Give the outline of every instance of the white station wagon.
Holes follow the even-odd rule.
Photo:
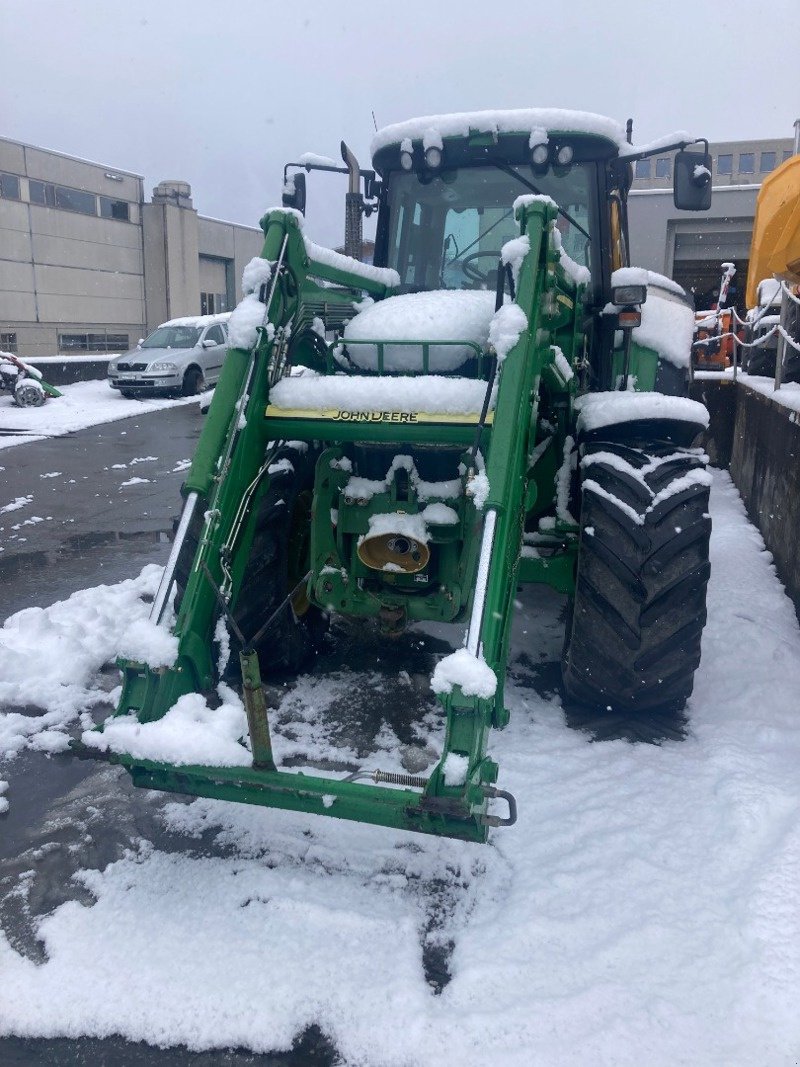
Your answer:
[[[227,324],[231,313],[217,315],[186,317],[171,320],[162,324],[133,350],[122,354],[109,361],[108,370],[108,384],[126,397],[140,397],[144,395],[197,395],[218,381],[227,349]]]

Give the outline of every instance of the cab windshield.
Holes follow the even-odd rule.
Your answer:
[[[578,264],[590,267],[593,214],[591,209],[594,163],[576,163],[568,168],[548,168],[545,173],[535,173],[530,166],[495,164],[449,169],[436,174],[392,172],[389,183],[389,214],[388,265],[399,271],[402,291],[494,288],[501,247],[520,233],[512,206],[516,197],[536,191],[551,196],[561,209],[556,224],[561,233],[563,249]]]
[[[201,332],[200,328],[187,326],[162,326],[157,329],[142,343],[141,348],[146,349],[164,349],[168,348],[179,349],[189,349],[194,347],[197,343]]]

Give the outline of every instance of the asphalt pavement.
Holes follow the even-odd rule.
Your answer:
[[[25,504],[0,516],[0,622],[25,607],[49,605],[80,589],[135,577],[147,563],[164,563],[168,555],[173,519],[181,510],[180,487],[205,419],[194,404],[162,410],[37,442],[0,449],[0,509],[24,497]],[[92,902],[70,878],[77,869],[104,867],[145,837],[161,849],[186,851],[186,839],[172,837],[161,827],[157,811],[167,798],[132,787],[126,771],[71,756],[22,752],[8,768],[14,784],[13,803],[0,821],[0,924],[14,947],[34,960],[43,960],[43,949],[35,934],[35,920],[69,899]],[[261,1055],[237,1049],[193,1053],[185,1048],[160,1049],[118,1038],[0,1039],[0,1063],[5,1067],[142,1067],[146,1065],[204,1067],[296,1067],[335,1063],[335,1052],[320,1031],[311,1028],[299,1037],[292,1052]],[[12,891],[26,871],[34,874],[27,904]],[[117,683],[116,670],[108,671],[108,688]]]

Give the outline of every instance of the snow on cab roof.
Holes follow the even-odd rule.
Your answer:
[[[528,133],[539,137],[544,133],[552,132],[588,134],[604,138],[619,148],[621,156],[629,156],[682,142],[689,143],[694,139],[685,131],[676,131],[645,145],[627,144],[625,127],[613,119],[590,112],[553,108],[534,108],[528,109],[492,110],[425,116],[390,125],[379,130],[372,139],[370,150],[372,156],[382,148],[408,140],[424,138],[435,144],[437,137],[469,136],[470,131],[481,133]]]
[[[221,314],[201,316],[191,316],[175,318],[160,324],[159,328],[169,326],[187,326],[200,328],[217,323],[227,323],[231,316],[232,312],[219,313]]]
[[[482,133],[531,133],[535,131],[587,133],[602,137],[619,146],[626,144],[624,127],[613,119],[587,112],[550,108],[490,110],[421,117],[388,126],[378,131],[372,140],[371,151],[373,155],[380,149],[407,139],[421,139],[430,131],[437,131],[442,137],[455,136],[466,136],[472,131]]]

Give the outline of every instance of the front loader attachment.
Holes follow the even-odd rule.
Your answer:
[[[467,621],[465,647],[439,664],[432,683],[447,718],[441,759],[429,778],[373,771],[337,778],[278,768],[274,760],[253,634],[237,634],[252,766],[181,766],[115,753],[110,758],[128,768],[136,786],[307,812],[478,842],[485,841],[489,827],[511,824],[517,816],[513,796],[497,788],[498,766],[487,755],[489,731],[508,724],[503,693],[514,594],[519,580],[549,581],[531,558],[523,575],[520,568],[526,515],[536,502],[540,458],[548,452],[537,440],[537,404],[543,382],[554,399],[551,410],[566,426],[574,385],[559,377],[554,353],[575,355],[580,290],[562,270],[552,233],[555,210],[543,197],[518,205],[516,216],[529,248],[509,286],[527,324],[500,353],[490,347],[480,358],[497,369],[493,412],[487,411],[495,374],[487,374],[485,410],[469,419],[337,420],[329,413],[279,411],[270,406],[270,390],[287,375],[290,337],[302,319],[304,304],[324,299],[348,307],[365,293],[380,301],[389,293],[390,274],[329,254],[315,261],[294,212],[274,210],[262,220],[265,236],[261,285],[245,299],[255,343],[230,349],[184,489],[185,505],[170,558],[150,615],[152,623],[164,623],[177,576],[181,576],[174,631],[178,639],[178,658],[167,668],[122,661],[123,687],[117,713],[147,724],[163,718],[184,694],[211,691],[218,679],[214,640],[220,614],[237,630],[233,612],[243,584],[259,502],[278,473],[270,466],[276,441],[292,439],[312,446],[385,441],[405,450],[445,442],[464,449],[464,498],[459,505],[465,597],[454,617]],[[346,604],[358,605],[358,585],[334,559],[346,516],[339,516],[338,543],[327,525],[328,505],[314,511],[309,571],[300,584],[314,600],[338,588]],[[316,368],[317,375],[341,370],[342,361],[332,344]],[[479,457],[485,457],[483,500],[470,495]],[[489,802],[506,801],[499,814]]]

